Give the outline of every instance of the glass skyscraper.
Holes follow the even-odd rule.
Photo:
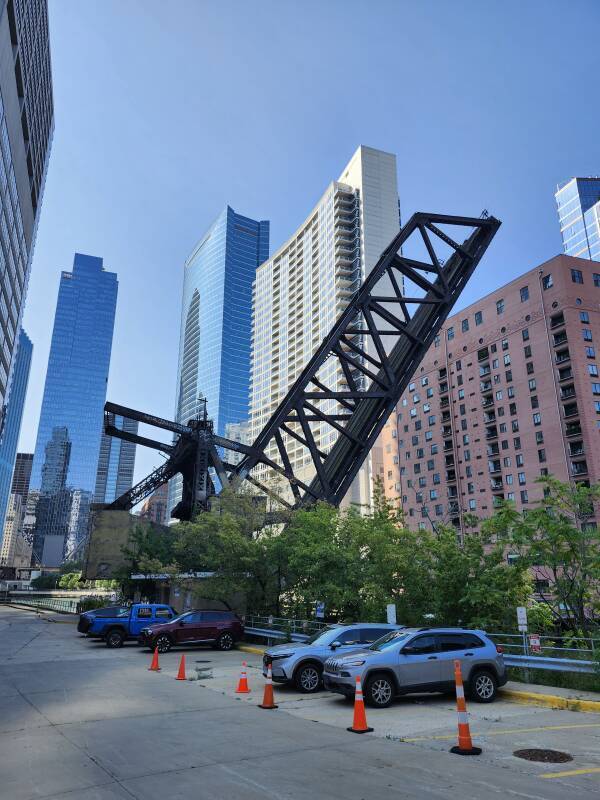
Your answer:
[[[555,193],[564,251],[568,255],[592,260],[600,261],[600,177],[579,178],[575,177],[560,185]]]
[[[109,436],[103,433],[102,435],[94,499],[94,503],[111,503],[131,488],[132,484],[135,463],[136,445],[128,441]],[[120,429],[132,434],[137,434],[139,422],[115,415],[115,426]]]
[[[33,346],[27,334],[21,329],[18,342],[18,346],[9,394],[5,421],[0,440],[0,543],[11,486],[15,464],[16,454],[29,376]]]
[[[30,484],[32,490],[41,492],[39,497],[68,492],[72,498],[68,527],[72,540],[85,534],[90,503],[96,490],[103,421],[103,408],[106,396],[118,287],[117,274],[104,270],[102,258],[75,253],[72,273],[62,271]],[[64,555],[58,540],[52,541],[52,547],[44,548],[45,536],[66,536],[63,517],[64,507],[61,499],[58,533],[53,533],[44,521],[44,514],[36,520],[34,557],[46,566],[55,566]],[[57,435],[62,442],[69,443],[68,465],[47,448],[51,443],[57,445]],[[78,517],[74,519],[70,513],[76,509]],[[66,469],[63,482],[62,469]]]
[[[54,123],[47,0],[0,0],[0,409],[6,402],[16,353],[36,228],[38,221]]]
[[[185,423],[197,414],[199,397],[206,397],[208,417],[213,420],[215,431],[224,436],[226,424],[242,422],[248,418],[252,299],[252,286],[258,266],[269,257],[269,222],[254,220],[238,214],[227,205],[185,262],[176,404],[176,420]],[[170,483],[169,508],[173,508],[181,496],[181,479],[179,475]]]

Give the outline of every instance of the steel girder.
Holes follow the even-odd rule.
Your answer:
[[[289,484],[297,506],[324,500],[337,506],[346,493],[384,425],[498,229],[501,222],[485,214],[477,218],[418,213],[413,215],[384,252],[252,446],[252,451],[235,469],[234,484],[248,477],[257,464],[266,464]],[[287,453],[285,441],[287,437],[302,444],[316,475],[309,485],[300,480]],[[345,389],[332,389],[320,378],[325,364],[329,373],[344,377]],[[319,442],[323,429],[337,432],[337,439],[327,453]],[[423,260],[405,257],[401,252],[416,239],[423,253]],[[461,244],[446,232],[449,227],[470,233]],[[278,453],[277,464],[266,452],[270,448]],[[412,288],[407,295],[403,291],[407,284]],[[442,259],[440,249],[450,256]]]

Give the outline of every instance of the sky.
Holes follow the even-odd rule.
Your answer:
[[[271,253],[305,220],[331,179],[336,179],[359,143],[396,153],[403,220],[416,210],[478,216],[484,208],[504,223],[457,306],[457,310],[562,251],[554,198],[555,184],[575,175],[600,175],[600,106],[597,89],[600,60],[600,1],[506,0],[483,3],[472,0],[252,0],[49,0],[55,115],[55,128],[23,324],[35,346],[19,448],[33,453],[61,269],[71,269],[74,251],[103,256],[106,268],[119,274],[119,294],[107,399],[173,419],[184,260],[226,203],[243,215],[271,221]],[[163,461],[158,453],[138,447],[135,481]]]

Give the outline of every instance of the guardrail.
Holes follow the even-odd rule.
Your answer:
[[[75,614],[79,613],[79,608],[80,598],[38,598],[22,597],[14,598],[8,597],[3,601],[7,604],[52,610],[61,613],[68,613]]]
[[[538,655],[517,655],[505,654],[504,659],[505,663],[508,667],[534,669],[551,670],[564,672],[594,674],[596,670],[595,662],[590,660],[546,657]]]

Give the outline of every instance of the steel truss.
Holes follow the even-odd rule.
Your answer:
[[[207,509],[215,490],[209,467],[217,474],[221,485],[236,490],[245,479],[289,508],[290,503],[252,473],[261,464],[280,481],[295,506],[308,505],[320,500],[339,505],[387,420],[500,226],[500,221],[485,214],[478,218],[416,213],[391,242],[251,447],[216,435],[206,414],[183,425],[109,403],[105,407],[105,432],[167,452],[167,462],[113,503],[111,507],[130,508],[179,472],[183,475],[183,499],[173,516],[188,520],[196,511]],[[114,424],[115,413],[173,432],[179,437],[172,446],[121,431]],[[301,479],[285,447],[292,442],[301,444],[315,475],[309,485]],[[243,453],[243,460],[236,466],[222,459],[217,448]],[[331,448],[321,444],[325,433],[334,432],[337,437]],[[405,257],[402,251],[418,247],[420,259]],[[341,378],[333,389],[324,374]]]

